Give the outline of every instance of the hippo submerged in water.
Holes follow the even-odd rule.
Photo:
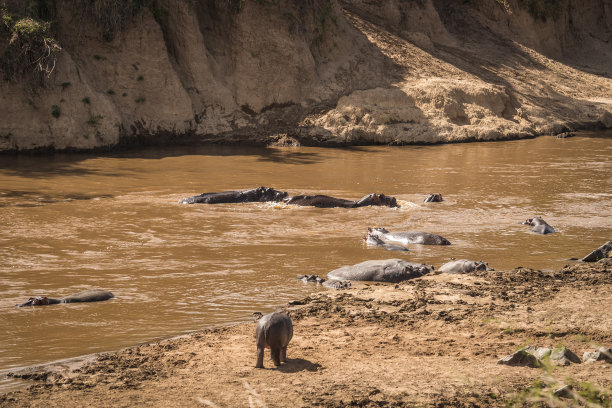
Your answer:
[[[289,343],[293,335],[293,328],[291,319],[285,314],[275,312],[263,316],[258,322],[255,335],[257,348],[257,357],[256,368],[264,368],[263,363],[264,352],[265,348],[269,348],[271,352],[271,357],[276,367],[282,362],[287,362],[286,351]]]
[[[547,234],[554,233],[555,229],[544,221],[541,217],[533,217],[535,218],[528,219],[520,224],[528,225],[533,227],[530,231],[541,234]]]
[[[287,192],[275,190],[275,189],[262,186],[257,188],[239,191],[232,191],[205,193],[180,200],[179,203],[186,204],[210,204],[233,203],[262,202],[278,202],[282,201],[287,204],[291,204],[305,206],[313,206],[321,208],[331,208],[335,207],[352,208],[367,206],[378,206],[399,207],[395,198],[381,194],[374,193],[366,195],[357,201],[336,198],[324,195],[301,195],[289,197]]]
[[[374,228],[368,228],[368,236],[376,237],[385,242],[389,241],[403,244],[404,245],[411,244],[434,245],[451,245],[450,241],[443,237],[438,235],[429,233],[416,231],[396,232],[392,233],[384,228],[376,227]]]
[[[444,200],[441,194],[437,193],[435,194],[429,194],[427,198],[424,201],[424,203],[435,202],[440,202],[444,201]]]
[[[186,198],[179,201],[179,203],[186,204],[197,204],[201,203],[206,204],[235,203],[258,202],[280,202],[288,196],[287,192],[280,191],[263,186],[261,187],[239,191],[232,191],[205,193],[195,196]]]
[[[349,208],[356,208],[366,206],[376,206],[399,207],[395,198],[381,194],[373,193],[367,195],[356,201],[341,199],[324,195],[300,195],[288,198],[283,201],[287,204],[291,204],[305,206],[312,206],[322,208],[332,208],[336,207]]]
[[[378,237],[377,236],[368,234],[364,239],[366,245],[374,247],[380,247],[392,251],[409,251],[409,249],[403,246],[399,245],[388,244]]]
[[[85,291],[62,298],[58,299],[43,297],[32,297],[26,302],[17,306],[17,307],[34,306],[39,306],[64,303],[89,302],[104,301],[112,298],[115,296],[110,292],[99,289]]]

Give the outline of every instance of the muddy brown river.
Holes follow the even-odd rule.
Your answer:
[[[439,266],[453,257],[486,261],[497,270],[522,266],[543,269],[563,267],[570,257],[582,257],[612,237],[612,132],[584,133],[566,140],[549,137],[518,141],[403,147],[364,147],[345,149],[297,148],[266,149],[211,146],[192,148],[159,148],[105,155],[0,156],[0,370],[104,351],[168,337],[208,327],[251,320],[253,311],[267,312],[284,303],[323,288],[295,280],[296,274],[325,274],[334,268],[371,259],[400,258]],[[204,192],[249,188],[263,185],[297,194],[321,193],[355,200],[370,192],[381,192],[402,199],[402,208],[323,209],[262,203],[207,205],[181,205],[179,199]],[[411,245],[409,253],[365,248],[361,239],[369,226],[383,226],[392,231],[417,230],[444,235],[454,245],[444,247]],[[15,308],[33,295],[63,296],[91,288],[111,290],[117,297],[107,302]],[[540,215],[559,232],[545,236],[534,234],[520,221]],[[446,202],[423,204],[427,193],[442,192]]]

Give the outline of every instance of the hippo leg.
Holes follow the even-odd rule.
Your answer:
[[[287,347],[286,346],[282,348],[281,347],[280,357],[280,361],[285,363],[287,362],[287,358],[286,354],[287,350]]]
[[[264,368],[263,364],[264,352],[264,347],[257,346],[257,362],[255,368]]]
[[[280,366],[280,360],[281,348],[274,347],[272,348],[271,346],[271,355],[275,366]]]

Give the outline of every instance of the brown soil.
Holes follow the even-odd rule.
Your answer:
[[[266,358],[266,369],[255,369],[254,323],[202,331],[183,337],[100,355],[96,360],[74,371],[56,372],[49,368],[15,373],[37,381],[29,389],[0,396],[0,407],[75,406],[208,406],[212,407],[269,406],[505,406],[522,392],[539,379],[553,391],[563,383],[586,381],[609,394],[603,405],[609,406],[612,381],[612,364],[604,362],[574,364],[564,367],[551,366],[549,370],[498,365],[497,360],[525,345],[553,347],[563,344],[579,356],[601,345],[612,347],[612,297],[612,260],[607,259],[594,264],[575,263],[553,273],[520,267],[512,271],[491,271],[468,275],[433,275],[395,285],[364,284],[350,290],[320,292],[283,308],[292,316],[295,330],[288,352],[289,362],[276,369]]]
[[[111,42],[105,40],[95,22],[82,17],[71,0],[57,0],[56,35],[62,49],[52,75],[45,79],[45,86],[33,89],[27,78],[0,82],[0,151],[71,150],[105,149],[147,144],[231,143],[274,144],[286,134],[294,145],[336,146],[341,145],[433,143],[520,138],[595,127],[612,128],[612,90],[610,20],[612,10],[608,0],[560,0],[559,12],[542,19],[529,13],[526,3],[551,4],[558,2],[511,0],[398,0],[383,2],[364,0],[316,0],[242,1],[243,9],[238,13],[228,0],[160,0],[157,15],[144,7]],[[9,42],[0,37],[0,50]]]

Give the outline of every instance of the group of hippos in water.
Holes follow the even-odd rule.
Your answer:
[[[323,195],[299,195],[290,197],[288,193],[264,186],[246,190],[205,193],[180,200],[181,204],[207,204],[265,202],[282,202],[288,205],[313,206],[320,208],[355,208],[367,206],[384,206],[394,208],[400,207],[396,198],[376,193],[369,194],[358,200],[349,200]],[[328,273],[328,280],[315,275],[299,275],[298,279],[308,282],[316,282],[333,289],[344,289],[351,286],[351,281],[374,281],[395,283],[425,275],[434,271],[433,266],[408,262],[400,259],[366,261],[355,265],[342,267]],[[285,314],[274,312],[261,317],[258,322],[255,335],[257,346],[257,368],[263,368],[264,349],[268,347],[271,351],[271,358],[276,366],[287,361],[286,354],[287,346],[293,335],[293,326],[290,318]],[[392,232],[380,227],[370,227],[364,239],[368,246],[379,247],[393,251],[408,251],[407,244],[433,245],[452,245],[449,240],[439,235],[417,231]],[[18,307],[47,305],[63,303],[104,301],[114,297],[113,293],[96,288],[58,299],[43,297],[33,297]],[[492,270],[485,261],[453,260],[439,267],[438,273],[461,274],[470,272]],[[555,229],[539,217],[533,217],[521,223],[532,227],[531,231],[540,234],[554,233]],[[581,260],[591,261],[610,256],[612,249],[612,242],[608,242]],[[423,201],[427,203],[444,201],[441,194],[431,194]]]

